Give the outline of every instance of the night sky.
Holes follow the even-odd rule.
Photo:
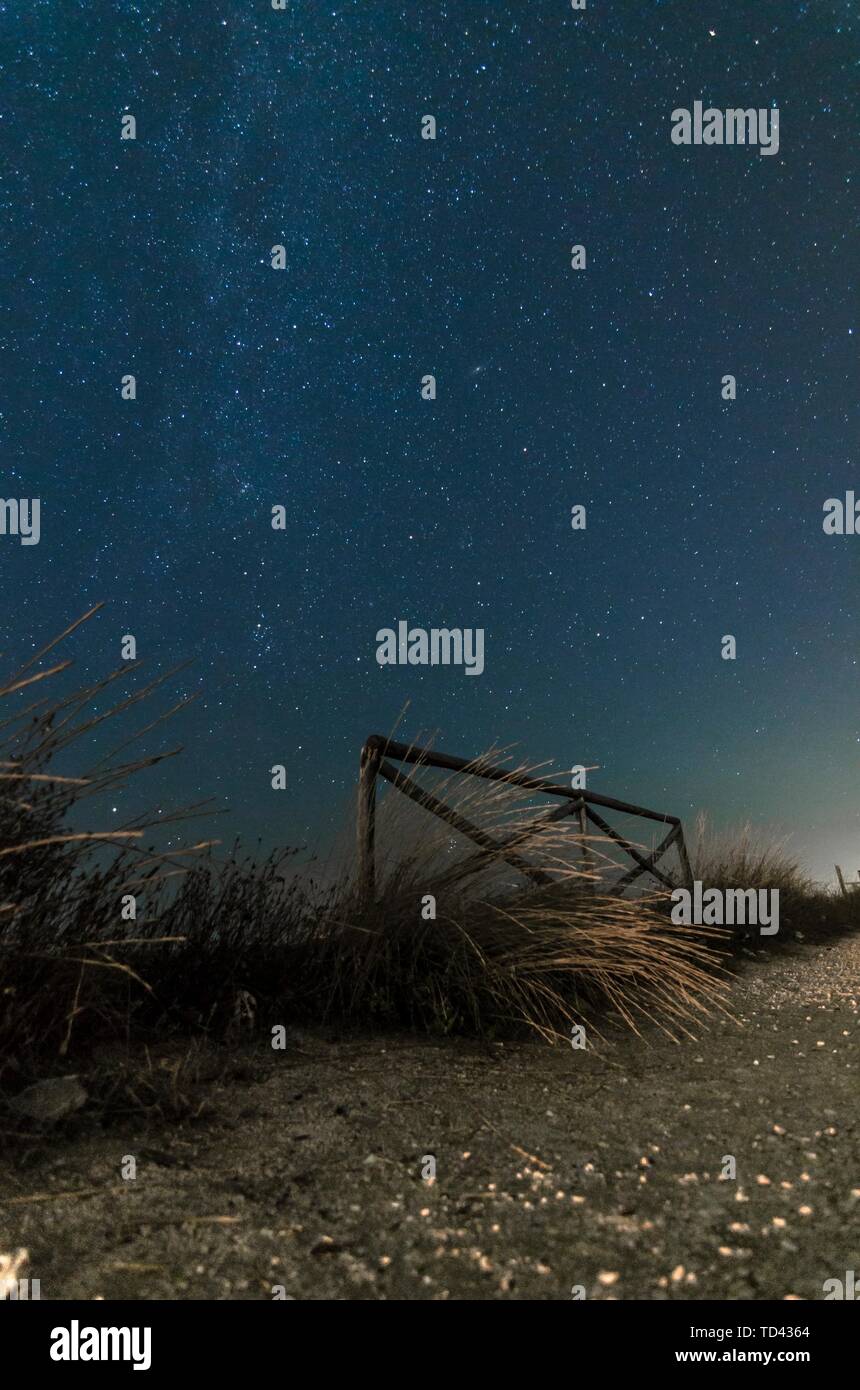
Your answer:
[[[534,762],[599,764],[589,788],[684,816],[705,806],[719,822],[778,825],[818,875],[860,868],[860,718],[857,621],[859,537],[823,534],[823,502],[856,488],[856,305],[851,291],[859,11],[849,0],[593,0],[579,13],[565,0],[290,1],[282,13],[265,0],[157,3],[30,0],[1,4],[3,213],[0,497],[41,498],[40,544],[0,534],[0,649],[23,657],[101,598],[108,606],[71,644],[82,681],[118,665],[122,635],[134,633],[147,675],[194,657],[179,686],[203,697],[149,748],[184,741],[184,757],[151,776],[149,799],[188,802],[210,794],[232,809],[217,833],[323,846],[342,822],[364,736],[390,730],[409,699],[400,737],[436,729],[439,748],[466,755],[513,742]],[[699,100],[716,107],[779,107],[780,150],[672,145],[670,112]],[[378,666],[376,632],[403,619],[418,627],[483,627],[486,668]],[[120,141],[122,113],[136,116],[137,140]],[[271,790],[272,764],[287,766],[287,790]],[[737,637],[737,661],[721,659],[722,635]],[[571,269],[571,245],[586,246],[587,269]],[[737,376],[737,401],[721,399],[725,373]],[[587,506],[587,529],[571,530],[573,505]],[[136,376],[137,400],[120,399],[124,374]],[[424,375],[436,375],[437,400],[421,399]],[[286,506],[286,530],[272,530],[271,507]],[[438,121],[436,141],[420,138],[426,113]],[[273,245],[286,247],[286,270],[271,269]]]

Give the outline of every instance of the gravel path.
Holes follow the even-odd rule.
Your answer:
[[[736,1021],[717,1020],[695,1041],[613,1032],[592,1050],[528,1043],[493,1046],[396,1038],[333,1042],[303,1034],[278,1053],[261,1043],[243,1058],[247,1080],[221,1084],[205,1122],[147,1128],[143,1122],[51,1140],[28,1166],[0,1170],[0,1250],[25,1245],[44,1298],[570,1299],[575,1285],[589,1298],[821,1299],[823,1281],[860,1268],[860,936],[746,963],[730,998]],[[137,1176],[123,1181],[120,1165],[127,1154],[136,1158]],[[436,1158],[436,1181],[422,1179],[426,1154]],[[720,1177],[728,1155],[736,1159],[736,1178]]]

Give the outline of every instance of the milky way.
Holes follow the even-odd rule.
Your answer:
[[[158,785],[171,801],[212,794],[231,808],[230,833],[296,843],[326,837],[340,820],[365,734],[391,729],[409,699],[400,737],[431,729],[454,754],[517,742],[531,759],[597,765],[590,787],[689,817],[695,809],[784,825],[816,871],[859,866],[858,537],[823,534],[822,504],[859,484],[854,447],[856,320],[849,275],[858,19],[849,3],[595,1],[576,13],[565,0],[417,3],[219,0],[203,5],[36,1],[2,9],[4,209],[0,495],[42,499],[40,544],[0,536],[3,650],[26,654],[98,599],[109,603],[74,647],[79,675],[115,666],[122,634],[133,633],[151,674],[194,657],[183,687],[203,694],[176,729],[187,749]],[[486,668],[477,680],[452,667],[379,666],[375,634],[404,620],[423,628],[483,628]],[[673,145],[670,113],[694,105],[780,109],[780,150]],[[285,764],[287,791],[273,792],[268,769]],[[137,139],[120,140],[123,113],[135,115]],[[587,507],[587,529],[571,530],[572,506]],[[122,375],[136,376],[137,399],[121,399]],[[723,635],[736,636],[737,660],[721,659]],[[571,246],[587,248],[586,269],[571,269]],[[723,375],[737,377],[737,400],[722,399]],[[272,270],[272,246],[285,247],[286,270]],[[421,379],[436,377],[436,400],[422,399]],[[420,135],[426,114],[437,119],[436,140]],[[274,505],[286,507],[285,529],[271,527]]]

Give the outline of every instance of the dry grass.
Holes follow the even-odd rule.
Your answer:
[[[696,818],[692,834],[687,842],[693,877],[707,887],[724,890],[734,888],[762,888],[779,890],[779,934],[771,941],[770,950],[804,940],[823,939],[860,926],[860,892],[846,897],[815,882],[804,869],[790,847],[790,837],[746,823],[720,831],[715,829],[706,813],[700,812]],[[749,933],[740,927],[735,929],[734,940],[737,946],[749,941]]]
[[[128,747],[184,707],[183,699],[87,763],[79,751],[96,732],[102,740],[165,682],[165,676],[113,699],[113,687],[136,676],[132,664],[77,692],[51,700],[43,693],[70,663],[49,661],[55,642],[0,686],[0,780],[0,1089],[13,1092],[74,1056],[76,1067],[119,1045],[150,1043],[153,1055],[131,1075],[118,1061],[92,1083],[109,1106],[157,1106],[169,1115],[194,1112],[201,1058],[192,1051],[181,1075],[166,1075],[152,1058],[167,1037],[236,1039],[292,1020],[379,1027],[394,1026],[492,1035],[525,1029],[550,1042],[569,1038],[571,1025],[610,1011],[634,1029],[653,1022],[677,1038],[698,1026],[725,1001],[724,934],[672,925],[660,896],[629,901],[602,890],[617,872],[617,853],[597,836],[584,841],[570,819],[537,829],[547,805],[508,783],[416,772],[434,792],[544,875],[537,885],[498,852],[477,847],[393,790],[382,797],[379,818],[379,892],[374,907],[360,905],[349,858],[327,887],[295,869],[293,851],[282,851],[261,863],[234,850],[219,859],[209,839],[167,852],[148,843],[158,829],[206,810],[198,805],[167,815],[129,817],[117,831],[81,826],[90,798],[107,790],[118,803],[130,780],[179,750],[124,760]],[[770,871],[777,860],[757,857],[751,840],[718,862],[745,874]],[[128,893],[138,901],[135,921],[123,921],[119,904]],[[78,766],[58,768],[72,744]],[[697,875],[716,863],[695,856]],[[492,761],[511,756],[490,749]]]
[[[700,812],[696,819],[692,836],[688,841],[688,851],[694,878],[711,887],[722,889],[738,887],[765,887],[800,896],[809,896],[815,894],[816,886],[789,848],[790,837],[755,828],[748,822],[721,832],[715,830],[706,812]]]
[[[650,1019],[671,1033],[685,1032],[723,1002],[726,983],[720,972],[723,932],[696,933],[674,926],[653,900],[616,898],[602,890],[618,874],[612,846],[598,836],[583,837],[572,818],[541,825],[550,807],[514,785],[422,770],[416,776],[422,787],[499,842],[548,880],[537,885],[499,853],[476,847],[449,826],[394,791],[387,791],[379,808],[377,834],[380,864],[376,907],[364,913],[344,912],[338,934],[339,969],[326,975],[335,983],[330,1006],[337,1015],[361,1017],[370,1014],[413,1025],[495,1032],[526,1027],[550,1041],[569,1036],[570,1025],[608,1006],[633,1028]],[[512,762],[503,750],[491,749],[482,759],[535,777],[547,769]],[[436,919],[425,920],[427,896],[434,900]]]

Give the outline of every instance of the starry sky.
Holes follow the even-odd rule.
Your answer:
[[[25,656],[97,600],[108,604],[72,645],[82,680],[118,665],[121,636],[134,633],[148,675],[193,657],[179,687],[202,695],[158,745],[183,740],[183,758],[156,773],[158,800],[188,802],[210,794],[230,810],[218,833],[266,843],[325,844],[342,822],[364,736],[399,725],[401,738],[436,730],[438,747],[468,756],[499,742],[561,767],[598,764],[589,788],[687,817],[705,806],[719,824],[750,820],[782,829],[817,875],[860,868],[860,718],[857,623],[859,537],[823,534],[823,502],[856,487],[856,300],[852,299],[858,12],[850,0],[592,0],[578,13],[564,0],[292,0],[279,12],[266,0],[64,0],[0,3],[3,193],[0,495],[42,499],[40,544],[0,536],[0,648]],[[486,670],[472,679],[459,667],[379,667],[375,633],[402,618],[419,627],[483,627]],[[670,112],[698,100],[717,107],[779,107],[780,150],[672,145]],[[120,141],[122,113],[136,116],[137,140]],[[286,765],[287,790],[272,791],[269,768]],[[571,245],[586,246],[587,270],[571,270]],[[737,376],[737,401],[721,399],[723,374]],[[737,661],[721,659],[722,635],[737,637]],[[137,400],[120,398],[123,374],[136,375]],[[587,506],[587,529],[570,529],[573,505]],[[421,377],[436,375],[437,400],[421,399]],[[437,140],[421,139],[423,115],[436,116]],[[286,270],[271,269],[272,245],[286,247]],[[271,507],[286,506],[286,529],[272,530]]]

